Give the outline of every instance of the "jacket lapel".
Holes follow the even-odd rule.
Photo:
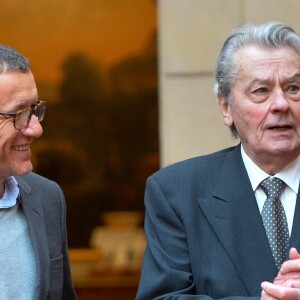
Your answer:
[[[37,275],[39,279],[38,294],[38,299],[45,299],[48,292],[49,286],[49,272],[45,271],[50,269],[49,260],[49,253],[47,237],[44,217],[43,208],[39,202],[34,197],[30,197],[31,189],[29,185],[21,178],[17,177],[18,182],[20,190],[20,202],[27,220],[28,225],[36,257]]]
[[[228,154],[216,179],[213,193],[205,198],[198,199],[200,206],[214,230],[235,268],[250,295],[256,295],[261,293],[260,284],[264,280],[272,281],[278,272],[274,262],[265,232],[260,214],[254,194],[244,165],[240,153],[240,147],[236,147],[234,151]]]

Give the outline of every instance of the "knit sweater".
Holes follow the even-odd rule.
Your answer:
[[[17,201],[17,204],[10,208],[4,208],[0,209],[0,300],[27,300],[36,299],[35,295],[37,288],[37,277],[35,256],[32,244],[26,219],[19,203]]]

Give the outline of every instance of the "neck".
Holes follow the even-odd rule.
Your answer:
[[[277,153],[273,154],[267,153],[256,153],[250,149],[251,150],[243,148],[245,152],[252,161],[261,169],[268,174],[272,176],[281,171],[285,168],[291,163],[296,160],[299,155],[299,152],[294,151],[293,153]]]
[[[263,171],[272,176],[276,174],[282,170],[297,158],[299,156],[295,156],[285,160],[281,158],[276,157],[272,159],[268,159],[267,161],[258,160],[254,160],[254,161]]]

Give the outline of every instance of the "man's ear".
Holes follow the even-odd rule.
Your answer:
[[[231,111],[231,107],[225,100],[221,95],[218,95],[218,104],[224,118],[224,124],[230,127],[234,124],[233,119]]]

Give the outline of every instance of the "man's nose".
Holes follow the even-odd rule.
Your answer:
[[[284,93],[284,91],[280,89],[278,91],[277,89],[274,93],[271,106],[271,110],[275,112],[278,111],[285,111],[289,108],[290,104],[289,105],[289,100]]]
[[[28,136],[35,138],[39,138],[42,134],[43,133],[43,129],[40,122],[39,122],[37,117],[34,115],[33,114],[28,125],[26,128],[21,129],[23,135]]]

